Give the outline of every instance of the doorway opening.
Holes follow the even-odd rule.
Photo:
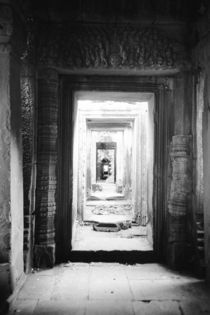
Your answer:
[[[153,209],[154,155],[154,93],[130,92],[78,91],[74,93],[73,134],[73,185],[72,208],[72,251],[153,251],[153,227],[154,213]]]

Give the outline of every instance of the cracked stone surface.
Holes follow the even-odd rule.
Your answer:
[[[147,264],[125,265],[114,263],[68,263],[57,266],[52,269],[38,271],[28,276],[23,286],[16,297],[11,304],[9,314],[40,315],[48,314],[53,315],[74,314],[97,315],[131,315],[172,315],[195,315],[210,314],[210,288],[207,287],[204,281],[183,273],[178,273],[158,264]]]

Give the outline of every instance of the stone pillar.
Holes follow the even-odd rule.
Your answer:
[[[170,154],[172,171],[171,188],[170,188],[168,205],[169,219],[168,232],[169,236],[168,243],[168,257],[169,263],[172,267],[177,268],[183,267],[184,264],[186,264],[187,254],[187,240],[188,236],[187,229],[187,220],[188,214],[191,209],[191,204],[190,197],[192,193],[192,172],[191,149],[191,136],[183,135],[177,135],[172,137],[172,141]]]
[[[33,265],[33,254],[34,232],[35,195],[36,179],[36,142],[35,137],[37,136],[36,131],[37,122],[36,97],[36,84],[35,53],[35,36],[34,23],[32,19],[28,19],[25,26],[27,31],[27,43],[26,50],[22,58],[21,73],[21,100],[22,122],[22,131],[23,153],[23,170],[24,192],[24,268],[27,274],[30,272]]]
[[[36,175],[35,177],[36,170],[35,151],[36,151],[34,138],[36,125],[35,104],[35,71],[33,65],[26,60],[25,59],[22,66],[21,77],[21,98],[22,120],[22,131],[23,153],[23,168],[24,190],[24,266],[26,272],[30,272],[32,265],[32,258],[33,231],[34,230],[33,223],[33,215],[35,208],[34,202],[35,198],[35,193]]]
[[[47,67],[39,74],[38,85],[38,124],[37,137],[38,141],[37,146],[37,172],[36,195],[36,207],[35,230],[35,249],[34,253],[35,257],[35,265],[39,267],[43,265],[52,267],[55,262],[55,221],[56,199],[56,189],[57,179],[56,175],[57,153],[58,108],[58,75],[56,71]]]

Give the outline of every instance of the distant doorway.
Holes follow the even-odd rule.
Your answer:
[[[104,250],[108,251],[117,250],[129,251],[134,250],[153,251],[153,179],[154,157],[154,97],[152,93],[101,92],[76,92],[74,96],[74,127],[73,156],[73,196],[72,207],[74,214],[72,246],[72,250]]]
[[[111,183],[115,183],[116,181],[116,142],[97,142],[96,145],[96,168],[97,172],[96,177],[96,181],[103,182]]]

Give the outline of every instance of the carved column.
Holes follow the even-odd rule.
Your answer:
[[[168,205],[169,219],[169,227],[168,254],[169,262],[171,266],[177,268],[182,267],[185,262],[186,264],[187,248],[187,220],[188,214],[191,209],[191,204],[190,200],[192,191],[192,172],[191,149],[191,136],[183,135],[177,135],[172,137],[172,141],[170,154],[172,170],[171,188],[170,188]]]
[[[38,125],[37,162],[36,208],[35,239],[35,263],[38,268],[40,265],[53,266],[55,259],[55,223],[56,197],[56,189],[57,179],[56,175],[57,153],[57,132],[58,128],[57,124],[58,114],[58,75],[55,70],[47,68],[43,70],[39,77],[38,84]]]

